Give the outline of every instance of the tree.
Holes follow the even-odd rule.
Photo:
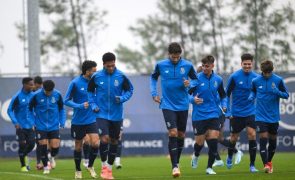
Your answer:
[[[82,60],[87,59],[87,44],[92,43],[97,35],[98,31],[107,26],[104,22],[103,19],[107,12],[103,10],[99,10],[97,6],[94,5],[94,0],[83,1],[77,0],[58,0],[52,1],[44,0],[40,0],[39,3],[41,15],[40,19],[48,21],[48,24],[42,23],[48,26],[46,29],[40,28],[41,60],[47,67],[55,72],[69,72],[79,70],[82,64]],[[21,40],[25,40],[24,31],[25,33],[25,26],[19,22],[16,26],[19,30],[19,37]]]
[[[220,10],[224,7],[216,0],[212,0],[208,1],[204,0],[197,1],[191,0],[168,0],[170,1],[162,0],[158,2],[159,14],[151,15],[144,19],[139,19],[136,26],[130,27],[130,31],[136,36],[140,38],[142,45],[140,49],[133,50],[123,45],[119,45],[115,52],[118,54],[118,59],[126,63],[128,68],[140,73],[150,73],[157,59],[167,56],[167,47],[170,42],[175,41],[181,43],[184,50],[183,56],[191,60],[196,65],[199,61],[201,56],[212,52],[217,58],[222,57],[225,59],[228,54],[225,53],[225,45],[219,42],[219,37],[224,40],[223,29],[220,27],[227,28],[225,25],[225,18],[221,17],[220,13],[216,14],[214,10],[218,7]]]
[[[290,47],[294,46],[294,40],[295,35],[290,29],[294,24],[295,20],[294,15],[294,10],[289,2],[288,4],[282,5],[282,7],[274,7],[274,0],[250,0],[240,1],[236,0],[233,7],[239,7],[241,8],[236,8],[239,12],[236,21],[237,22],[236,27],[238,34],[236,43],[240,45],[241,50],[245,52],[248,51],[255,53],[255,68],[257,71],[259,62],[265,59],[269,59],[275,61],[278,66],[277,70],[288,70],[288,64],[294,63],[295,57],[294,50]]]

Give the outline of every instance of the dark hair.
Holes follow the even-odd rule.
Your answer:
[[[104,63],[112,61],[115,61],[116,60],[116,56],[112,53],[110,52],[108,52],[104,54],[102,58],[103,62]]]
[[[97,63],[94,61],[89,60],[85,60],[82,65],[82,74],[85,75],[87,70],[91,70],[92,68],[97,66]]]
[[[261,62],[261,64],[260,68],[263,73],[271,73],[273,71],[274,67],[273,66],[273,62],[269,60],[263,60],[265,61]]]
[[[35,76],[34,79],[34,83],[37,84],[42,84],[43,82],[42,77],[38,76]]]
[[[253,55],[249,54],[250,53],[246,53],[241,56],[241,60],[242,62],[246,60],[249,60],[253,61]]]
[[[213,64],[215,60],[213,56],[212,55],[208,55],[206,56],[201,60],[202,64]]]
[[[31,77],[26,77],[22,79],[22,83],[23,85],[28,83],[33,80]]]
[[[171,54],[181,54],[182,53],[182,49],[180,44],[176,42],[173,42],[169,44],[168,49],[168,53]]]
[[[51,80],[47,80],[43,82],[43,87],[45,91],[52,91],[54,89],[55,85],[53,81]]]

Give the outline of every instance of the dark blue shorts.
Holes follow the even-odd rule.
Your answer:
[[[112,139],[119,139],[120,131],[121,131],[122,123],[124,121],[110,121],[105,119],[99,118],[96,119],[96,120],[98,131],[99,136],[110,135],[108,136]]]
[[[212,118],[212,119],[196,121],[191,122],[193,123],[193,127],[194,135],[196,136],[200,135],[204,135],[207,131],[208,130],[217,130],[219,131],[221,126],[220,121],[218,118]]]
[[[162,109],[163,114],[165,121],[166,126],[168,130],[171,129],[175,128],[179,131],[184,132],[186,131],[187,120],[188,116],[188,110],[182,111],[175,111],[164,109]]]
[[[36,138],[39,140],[48,139],[60,139],[60,137],[59,130],[49,131],[43,131],[37,130],[36,134]]]
[[[16,129],[16,138],[19,142],[24,141],[28,142],[35,141],[35,131],[34,133],[33,129],[24,129],[18,128],[20,129]]]
[[[268,132],[269,134],[276,135],[278,134],[279,123],[278,122],[276,123],[269,123],[260,121],[256,121],[256,125],[257,127],[256,129],[258,133],[261,133]]]
[[[240,133],[243,129],[247,127],[252,127],[250,128],[256,129],[255,116],[256,115],[249,115],[251,116],[243,117],[238,117],[234,116],[233,119],[230,120],[230,132],[233,133]]]
[[[71,127],[71,134],[72,138],[74,138],[76,140],[82,140],[85,136],[86,134],[97,133],[97,129],[96,122],[93,123],[84,125],[76,125],[72,124]]]

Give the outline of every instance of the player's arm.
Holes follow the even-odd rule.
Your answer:
[[[75,84],[72,82],[71,82],[68,88],[64,99],[64,103],[65,105],[70,107],[75,108],[83,109],[84,107],[84,103],[80,104],[74,102],[73,100],[73,96],[75,92],[76,88],[75,89]]]
[[[97,112],[99,111],[99,107],[98,106],[95,102],[95,94],[97,85],[95,83],[95,76],[96,78],[95,74],[94,77],[93,75],[90,81],[89,80],[87,91],[88,97],[88,101],[90,106],[92,110],[92,111]]]
[[[35,108],[37,103],[36,96],[37,95],[33,95],[33,96],[30,100],[27,110],[27,118],[32,120],[34,123],[35,124],[36,124],[35,121],[36,121],[35,117],[34,108]]]
[[[254,101],[254,100],[256,97],[257,90],[256,87],[255,82],[253,79],[251,83],[252,85],[252,86],[250,94],[248,98],[249,101]]]
[[[221,106],[224,113],[225,112],[227,111],[227,101],[228,101],[226,93],[224,89],[223,83],[221,79],[221,82],[218,88],[218,93],[220,97],[221,102]]]
[[[289,94],[284,82],[283,81],[282,79],[279,84],[279,85],[278,89],[276,86],[273,90],[273,93],[279,96],[280,98],[287,99],[289,98]]]
[[[154,101],[158,103],[160,103],[160,99],[158,94],[157,91],[157,84],[158,78],[160,75],[159,65],[157,64],[155,68],[153,73],[152,74],[150,78],[150,92],[152,96]]]
[[[59,111],[59,119],[60,127],[64,128],[65,126],[66,117],[66,113],[64,108],[63,99],[61,95],[59,93],[59,98],[57,102]]]
[[[130,80],[124,75],[124,78],[122,86],[123,92],[122,96],[118,96],[115,98],[119,100],[117,100],[118,102],[119,103],[123,103],[129,100],[133,94],[133,86]]]
[[[8,114],[13,124],[14,124],[16,128],[20,126],[19,125],[17,118],[15,116],[14,111],[17,106],[19,103],[18,95],[17,95],[13,97],[11,101],[7,110],[7,114]]]

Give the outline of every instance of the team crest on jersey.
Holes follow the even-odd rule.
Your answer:
[[[180,69],[180,74],[185,74],[185,70],[182,66]]]
[[[51,103],[55,103],[56,101],[55,97],[52,97],[51,99]]]
[[[119,81],[117,80],[114,81],[114,86],[119,86]]]
[[[214,83],[214,87],[217,88],[218,84],[216,80]]]
[[[272,89],[276,88],[276,86],[274,82],[272,82],[272,86],[271,84]]]

